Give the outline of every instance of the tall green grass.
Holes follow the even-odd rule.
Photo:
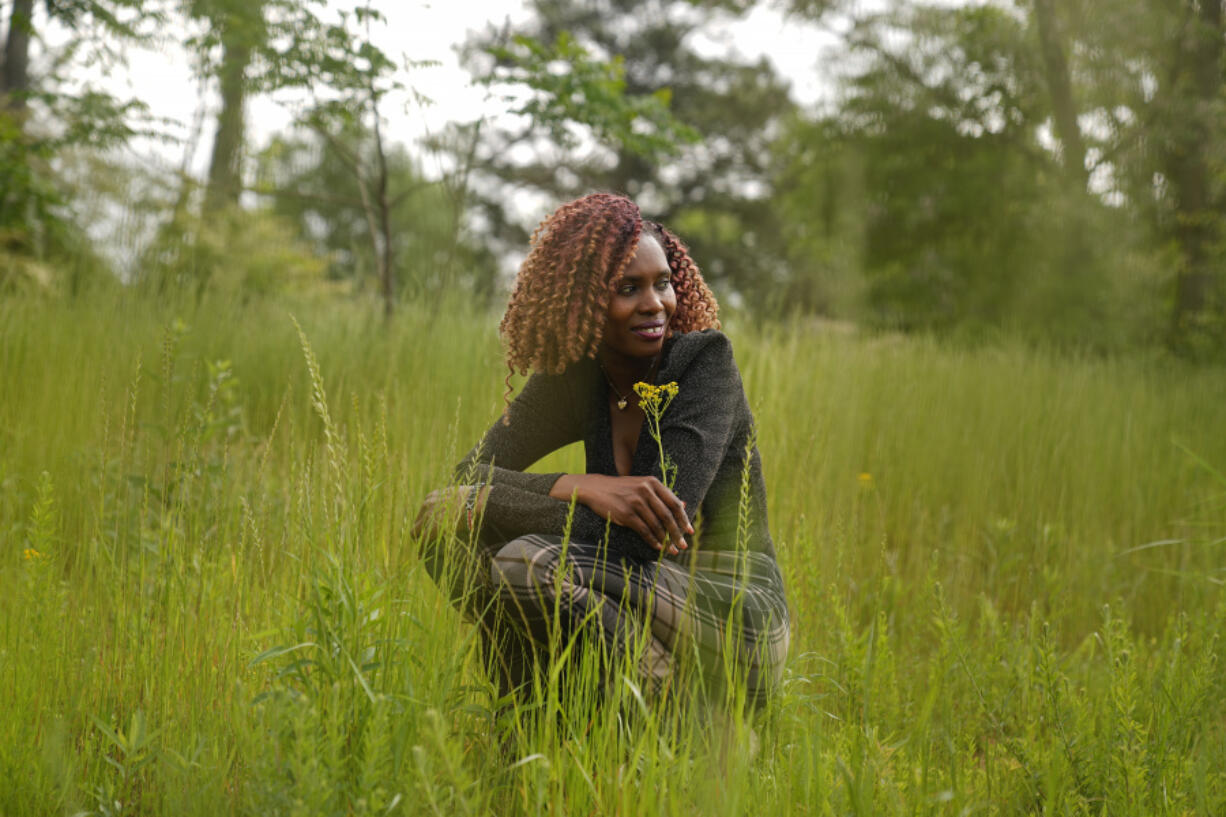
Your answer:
[[[502,408],[502,366],[492,318],[455,305],[407,309],[389,326],[360,305],[205,302],[176,308],[134,298],[103,296],[69,302],[20,298],[0,302],[0,792],[2,814],[505,814],[1212,814],[1226,812],[1226,683],[1219,660],[1226,627],[1226,374],[1160,360],[1062,357],[1006,344],[972,351],[921,339],[859,337],[795,328],[728,327],[758,421],[774,530],[793,610],[793,647],[781,695],[756,716],[656,707],[625,681],[602,688],[543,681],[533,709],[497,701],[476,660],[474,636],[425,577],[410,530],[419,503]],[[566,450],[541,467],[579,469],[580,452]]]

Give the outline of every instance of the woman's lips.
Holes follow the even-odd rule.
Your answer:
[[[647,340],[657,340],[663,337],[665,328],[664,322],[652,322],[638,325],[632,328],[631,331],[638,336]]]

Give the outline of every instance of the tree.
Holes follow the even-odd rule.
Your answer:
[[[400,87],[394,61],[372,42],[371,24],[386,22],[370,2],[328,20],[314,7],[325,5],[317,0],[188,0],[188,15],[208,23],[204,34],[193,41],[202,74],[217,77],[221,98],[204,206],[206,214],[237,206],[243,184],[241,162],[244,139],[243,109],[249,94],[289,91],[304,92],[311,102],[299,111],[298,123],[314,130],[348,170],[355,181],[377,269],[387,316],[394,310],[396,273],[390,220],[396,197],[388,189],[390,174],[379,109],[383,96]],[[357,137],[370,140],[370,151],[351,142]]]
[[[1086,148],[1077,146],[1079,131],[1067,131],[1058,155],[1045,135],[1053,106],[1052,58],[1044,55],[1030,19],[1002,6],[955,7],[907,3],[881,12],[857,16],[845,31],[841,98],[825,115],[793,122],[777,147],[776,200],[789,259],[798,280],[811,282],[795,298],[811,298],[841,314],[907,330],[1011,326],[1083,342],[1115,342],[1118,332],[1112,321],[1124,285],[1143,293],[1143,284],[1123,280],[1117,271],[1136,268],[1147,254],[1147,232],[1136,230],[1126,210],[1111,206],[1085,183]]]
[[[42,6],[46,19],[40,22],[36,16],[37,7],[34,0],[13,0],[4,41],[4,50],[0,57],[0,106],[11,111],[24,111],[33,92],[60,97],[61,93],[53,86],[58,78],[54,74],[34,79],[29,75],[30,47],[37,37],[40,26],[53,19],[79,34],[69,47],[72,51],[84,49],[94,57],[111,57],[116,43],[141,39],[148,34],[146,26],[161,19],[160,12],[140,0],[75,0],[71,2],[44,0]]]
[[[351,281],[359,288],[372,279],[381,286],[378,247],[371,242],[366,204],[348,156],[366,168],[378,163],[370,154],[375,143],[360,123],[351,122],[345,130],[334,132],[326,139],[310,128],[276,137],[258,156],[256,190],[268,198],[272,210],[296,226],[300,236],[312,243],[329,262],[329,278]],[[395,192],[389,201],[388,236],[392,244],[392,257],[406,260],[398,265],[400,298],[427,299],[458,288],[474,293],[479,300],[493,296],[495,261],[463,239],[462,215],[453,207],[453,195],[442,183],[425,180],[406,149],[395,144],[386,151],[387,189]]]
[[[1124,289],[1167,309],[1168,342],[1181,351],[1226,342],[1226,313],[1219,270],[1226,259],[1226,200],[1223,196],[1226,68],[1222,0],[1069,0],[998,0],[974,8],[905,1],[871,14],[841,0],[794,0],[794,13],[840,21],[849,72],[843,78],[844,95],[809,133],[854,151],[866,173],[863,185],[867,288],[878,297],[911,285],[913,296],[961,304],[940,321],[962,322],[976,315],[997,323],[1006,304],[1021,294],[1014,281],[1029,280],[1052,293],[1051,308],[1083,304],[1067,314],[1105,326]],[[982,268],[1009,270],[1017,251],[1049,272],[1035,280],[1032,269],[981,277],[982,293],[999,293],[975,306],[971,251],[951,267],[944,225],[987,240],[979,253]],[[989,203],[981,208],[941,210],[978,184],[970,179],[993,166],[986,178],[1010,179],[1011,220]],[[912,231],[904,227],[935,206],[940,215],[924,229]],[[941,178],[933,159],[944,153],[957,180]],[[906,309],[907,320],[927,326],[937,313]],[[1022,229],[1048,234],[1009,247]],[[922,275],[920,258],[935,263],[941,275]],[[991,189],[984,184],[971,199],[990,202]],[[882,213],[890,214],[880,235],[872,227]],[[891,178],[871,178],[882,165],[892,168]],[[1154,284],[1169,269],[1165,296]],[[1174,249],[1175,263],[1163,263],[1167,248]]]
[[[34,0],[14,0],[9,21],[2,64],[0,68],[0,97],[8,110],[17,113],[24,111],[29,87],[28,69],[30,37],[33,27]]]
[[[1068,45],[1069,67],[1078,118],[1092,125],[1085,141],[1090,174],[1108,185],[1120,204],[1144,219],[1157,240],[1167,241],[1176,251],[1166,301],[1169,311],[1167,342],[1182,353],[1196,354],[1213,347],[1226,352],[1226,302],[1220,270],[1226,258],[1226,199],[1223,187],[1223,156],[1226,149],[1226,27],[1221,0],[1071,2],[1047,10],[1036,0],[1034,12],[1038,21],[1050,14]]]
[[[397,273],[392,225],[393,209],[408,191],[393,193],[390,188],[391,174],[380,106],[388,93],[403,88],[396,76],[396,64],[372,39],[372,25],[387,23],[383,15],[371,6],[369,0],[350,14],[342,12],[336,24],[311,24],[307,36],[299,36],[289,50],[281,55],[285,68],[282,83],[308,88],[314,100],[298,121],[315,132],[348,169],[358,193],[376,265],[386,319],[392,317],[397,296]],[[365,138],[368,144],[351,146],[340,136]],[[321,89],[332,94],[322,98]]]
[[[1226,345],[1226,300],[1223,296],[1220,268],[1226,257],[1226,197],[1223,193],[1223,152],[1226,147],[1226,64],[1223,60],[1226,42],[1222,0],[1184,1],[1182,36],[1175,41],[1169,77],[1173,99],[1167,123],[1168,137],[1165,163],[1173,194],[1174,223],[1172,231],[1181,249],[1181,262],[1176,278],[1172,328],[1176,344],[1196,343],[1196,338],[1188,336],[1206,329],[1216,336],[1214,342]]]
[[[1084,187],[1088,179],[1085,166],[1085,149],[1078,121],[1078,109],[1074,98],[1071,75],[1066,55],[1067,43],[1062,31],[1051,0],[1033,0],[1033,16],[1042,54],[1046,82],[1050,97],[1056,133],[1061,143],[1063,161],[1068,173]]]
[[[467,43],[467,62],[480,76],[517,83],[544,94],[544,101],[524,112],[555,111],[558,117],[529,116],[515,126],[485,130],[477,147],[474,185],[482,218],[504,248],[522,249],[531,226],[520,221],[508,202],[524,200],[510,191],[529,192],[544,210],[595,189],[622,192],[636,199],[647,213],[669,224],[685,236],[708,277],[735,289],[752,301],[767,302],[774,294],[764,283],[777,267],[765,179],[770,128],[793,107],[785,84],[765,60],[750,62],[699,55],[692,42],[716,16],[739,12],[741,4],[655,0],[602,0],[593,4],[562,0],[536,0],[532,22],[514,31],[489,31]],[[579,92],[589,74],[571,58],[577,48],[585,58],[615,65],[615,92],[632,104],[615,107],[616,116],[601,117],[607,99],[598,90]],[[648,139],[654,135],[677,145],[673,152]],[[526,77],[553,75],[556,81],[533,84]],[[680,129],[658,114],[663,103]],[[615,131],[627,122],[635,139]],[[559,129],[559,117],[579,124]],[[551,71],[524,70],[524,66],[552,67]],[[699,141],[686,139],[691,129]]]
[[[237,206],[242,186],[241,171],[242,150],[245,142],[244,110],[252,78],[247,76],[258,53],[268,51],[270,33],[265,2],[261,0],[190,0],[187,8],[189,16],[208,22],[204,34],[193,41],[201,72],[216,78],[221,98],[208,172],[204,210],[214,213],[225,206]]]
[[[45,258],[57,253],[74,252],[81,247],[80,233],[71,222],[56,166],[58,156],[81,145],[100,150],[123,143],[136,133],[149,131],[150,121],[146,107],[134,100],[122,100],[94,88],[65,82],[75,66],[87,61],[114,64],[121,44],[144,40],[161,15],[138,0],[78,0],[72,3],[13,0],[0,56],[0,254],[12,258]],[[53,20],[72,33],[71,39],[40,62],[40,72],[31,72],[31,47],[42,41],[38,34]]]

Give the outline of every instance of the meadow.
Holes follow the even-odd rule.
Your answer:
[[[493,317],[453,304],[408,306],[388,325],[365,305],[212,300],[172,306],[129,295],[66,299],[7,297],[0,307],[0,814],[144,814],[1159,815],[1226,814],[1226,475],[1226,372],[1162,358],[1059,353],[1002,340],[974,347],[927,339],[730,319],[726,322],[757,418],[775,536],[792,606],[793,642],[781,694],[761,713],[658,708],[627,678],[602,688],[543,680],[534,707],[508,708],[496,699],[475,658],[474,635],[425,576],[411,529],[418,505],[501,410],[504,372]],[[579,468],[580,452],[568,449],[538,467]]]

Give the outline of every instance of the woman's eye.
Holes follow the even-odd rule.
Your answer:
[[[621,295],[629,295],[633,294],[635,287],[631,285],[626,285],[621,287],[617,292]]]
[[[671,279],[663,279],[656,282],[656,288],[661,291],[665,290],[671,286]]]

